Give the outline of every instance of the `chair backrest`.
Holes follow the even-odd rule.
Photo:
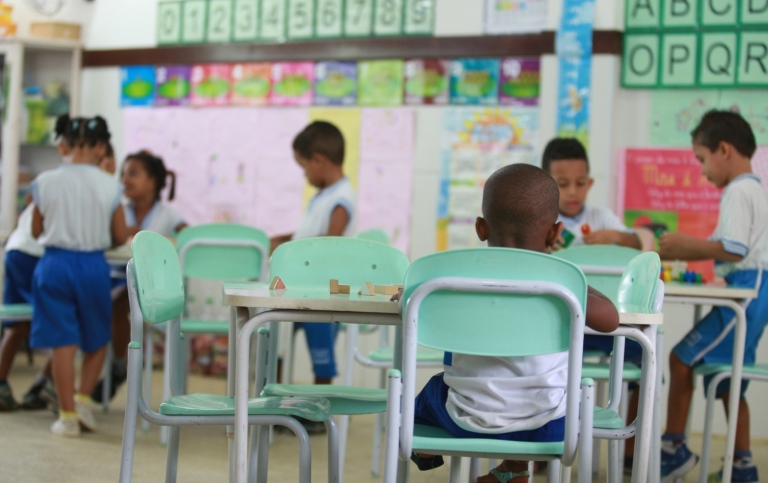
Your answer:
[[[569,347],[571,323],[568,307],[556,297],[525,294],[490,293],[493,285],[489,285],[487,293],[441,290],[430,294],[421,302],[418,314],[418,343],[423,346],[446,351],[492,356],[534,355],[565,351]],[[574,264],[547,255],[529,251],[499,248],[480,248],[441,252],[418,259],[409,268],[405,278],[404,295],[407,300],[419,286],[430,280],[441,277],[456,277],[485,280],[498,279],[527,282],[552,282],[562,286],[574,293],[583,308],[586,302],[586,282],[583,273]]]
[[[129,264],[129,277],[135,281],[139,305],[144,320],[153,324],[162,323],[179,317],[184,306],[184,289],[178,255],[171,242],[164,237],[156,233],[148,231],[141,231],[134,237],[131,247],[133,257]]]
[[[622,303],[651,308],[658,309],[659,297],[660,274],[661,264],[658,254],[655,252],[644,252],[631,260],[627,266],[621,278],[618,294],[618,301]],[[663,292],[661,295],[663,299]]]
[[[187,227],[179,233],[176,241],[184,277],[220,280],[232,279],[266,280],[270,241],[265,232],[253,227],[229,223],[213,223]]]
[[[582,245],[557,251],[554,256],[567,260],[579,266],[587,277],[588,284],[605,295],[615,303],[619,302],[618,295],[621,276],[631,260],[642,253],[640,250],[614,245]]]
[[[355,292],[366,282],[377,284],[402,284],[409,261],[400,250],[379,243],[354,238],[336,237],[318,237],[291,241],[279,246],[272,255],[270,267],[270,278],[279,276],[289,289],[296,288],[308,290],[328,290],[330,279],[338,279],[340,284],[348,284]]]
[[[382,229],[375,228],[359,232],[355,236],[355,238],[371,241],[378,242],[386,245],[390,245],[388,234]]]

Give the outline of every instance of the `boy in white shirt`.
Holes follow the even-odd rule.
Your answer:
[[[41,174],[31,185],[35,206],[32,223],[32,233],[46,249],[33,274],[33,317],[31,329],[31,346],[53,348],[53,374],[60,405],[59,418],[50,428],[58,436],[75,437],[80,435],[81,428],[95,432],[96,424],[90,405],[90,395],[99,377],[110,338],[111,305],[110,288],[110,269],[104,257],[104,249],[125,243],[127,236],[117,180],[97,167],[104,155],[110,136],[105,119],[98,117],[90,119],[78,118],[71,120],[66,135],[72,150],[72,163]],[[76,395],[74,361],[78,348],[84,352],[80,384]]]
[[[568,357],[566,353],[516,357],[489,357],[447,354],[445,372],[432,377],[416,399],[414,422],[443,428],[456,437],[497,439],[511,441],[563,441]],[[547,173],[536,167],[524,164],[513,164],[497,170],[486,182],[483,193],[482,216],[476,219],[477,237],[492,247],[508,247],[548,253],[557,241],[564,226],[558,220],[558,186]],[[585,317],[587,326],[602,332],[609,332],[618,327],[619,315],[609,298],[589,287]],[[528,481],[527,462],[504,460],[499,466],[476,481],[483,483],[521,483]],[[443,457],[423,454],[413,454],[411,458],[422,471],[441,466]]]

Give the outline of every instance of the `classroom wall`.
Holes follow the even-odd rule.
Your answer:
[[[609,55],[595,55],[593,59],[590,121],[591,133],[589,151],[592,173],[596,181],[589,198],[589,203],[616,208],[619,152],[622,148],[649,146],[650,95],[649,91],[628,91],[619,88],[620,58]],[[84,22],[84,43],[88,49],[104,49],[154,46],[155,0],[100,0],[96,2],[69,2],[56,20],[77,20]],[[440,111],[433,108],[417,108],[416,143],[416,159],[414,170],[413,210],[411,216],[411,257],[415,258],[433,252],[435,245],[436,203],[438,191],[440,129]],[[85,115],[100,113],[110,121],[118,154],[122,151],[122,118],[119,107],[119,70],[115,68],[84,69],[82,80],[82,111]],[[437,0],[435,35],[441,36],[480,35],[482,31],[482,0]],[[555,56],[544,56],[542,64],[540,144],[554,136],[555,126],[558,64]],[[673,344],[681,339],[690,325],[692,310],[688,307],[677,307],[666,304],[665,309],[665,361]],[[595,29],[623,30],[624,1],[596,0]],[[23,23],[39,18],[20,0],[7,1],[17,7],[16,17],[25,32]],[[703,399],[700,388],[695,399],[692,431],[700,431],[703,414]],[[752,417],[753,438],[768,438],[768,420]],[[548,27],[556,30],[561,12],[561,1],[551,0]],[[768,397],[768,385],[755,384],[749,393],[749,400],[754,403]],[[308,362],[303,351],[299,351],[297,380],[309,381]],[[723,412],[718,410],[715,431],[724,435]],[[371,380],[370,373],[356,369],[355,384],[365,384],[364,374]],[[759,352],[760,362],[768,362],[763,346]],[[369,341],[363,347],[371,347],[375,342]],[[661,401],[667,401],[665,388]],[[668,381],[668,370],[665,366],[665,376]]]

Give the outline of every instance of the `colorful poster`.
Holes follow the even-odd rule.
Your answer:
[[[158,66],[156,69],[156,88],[155,105],[159,107],[170,106],[182,106],[189,105],[190,101],[191,83],[191,67],[187,66]]]
[[[499,105],[510,105],[537,106],[539,102],[540,84],[540,62],[539,58],[506,58],[501,60],[499,99]]]
[[[265,106],[268,102],[271,85],[271,64],[267,63],[242,63],[240,64],[235,64],[232,69],[232,82],[231,105],[257,106]]]
[[[667,231],[680,231],[704,239],[710,237],[717,223],[721,192],[701,174],[701,164],[689,149],[627,149],[624,154],[622,182],[619,192],[624,194],[619,203],[623,206],[625,223],[629,226],[649,228],[657,237]],[[712,261],[689,262],[689,269],[702,273],[705,280],[711,281],[714,275]]]
[[[232,70],[232,64],[208,64],[206,65],[196,65],[192,67],[192,90],[191,105],[197,107],[229,105],[232,80],[231,76]]]
[[[405,94],[404,101],[406,105],[447,105],[449,101],[449,75],[450,61],[437,59],[427,59],[423,60],[412,60],[406,61],[404,71],[405,78],[404,83]]]
[[[312,104],[312,91],[314,79],[314,64],[311,62],[286,62],[272,64],[272,91],[270,97],[270,104],[276,106],[308,106]]]
[[[315,66],[315,82],[314,105],[324,105],[352,106],[356,104],[357,100],[357,66],[356,62],[318,62]]]
[[[534,164],[537,160],[536,148],[539,126],[538,109],[529,107],[511,108],[451,108],[444,111],[441,150],[442,165],[438,209],[437,250],[480,246],[474,227],[475,219],[481,212],[482,188],[488,177],[499,168],[514,163],[525,163]]]
[[[563,12],[556,40],[556,50],[559,60],[559,78],[556,133],[561,137],[576,137],[587,147],[589,140],[589,102],[591,79],[592,33],[594,14],[594,0],[564,0],[563,5]]]
[[[546,26],[548,11],[548,0],[485,0],[484,34],[516,34],[542,31]]]
[[[411,207],[412,179],[414,156],[415,115],[412,109],[401,108],[397,109],[362,109],[360,136],[359,206],[358,231],[375,228],[382,229],[387,233],[391,245],[407,253],[408,249]]]
[[[756,95],[756,91],[730,90],[674,90],[653,90],[651,94],[651,123],[649,131],[650,145],[668,147],[690,147],[691,143],[690,133],[696,126],[703,115],[711,109],[729,110],[740,113],[750,124],[757,140],[758,144],[768,145],[768,101],[761,95]]]
[[[403,101],[403,84],[404,64],[403,60],[376,60],[374,61],[362,61],[358,63],[358,73],[359,83],[358,104],[362,106],[394,106],[401,105]]]
[[[121,67],[121,106],[150,106],[154,105],[155,76],[155,70],[153,66],[132,66],[128,67]]]
[[[498,59],[457,59],[451,61],[450,86],[450,94],[451,104],[458,105],[494,105],[498,104],[499,74],[500,63]]]

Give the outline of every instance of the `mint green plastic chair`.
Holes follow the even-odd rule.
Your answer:
[[[356,238],[364,240],[378,242],[386,245],[390,245],[388,233],[382,229],[375,228],[373,229],[365,230],[360,232],[355,235]]]
[[[536,252],[499,248],[483,248],[448,251],[427,256],[415,261],[408,270],[405,280],[403,327],[403,359],[402,380],[398,371],[391,371],[388,390],[387,437],[384,483],[407,480],[407,463],[412,451],[452,456],[451,477],[456,477],[457,456],[530,460],[550,460],[550,476],[559,475],[560,463],[567,467],[574,463],[578,446],[579,464],[579,481],[591,481],[591,439],[593,408],[593,383],[588,378],[582,381],[580,377],[587,284],[583,273],[572,263]],[[543,443],[515,442],[478,438],[460,439],[439,428],[414,424],[416,344],[439,350],[484,356],[506,357],[539,355],[569,351],[564,441]],[[398,458],[406,463],[398,469]]]
[[[292,241],[279,246],[271,256],[270,277],[279,276],[289,289],[328,292],[330,278],[351,286],[351,290],[356,291],[366,282],[383,285],[402,284],[408,264],[408,258],[398,249],[379,243],[354,238],[332,237],[319,237]],[[347,385],[298,385],[273,383],[265,386],[261,394],[265,396],[312,396],[330,399],[332,414],[343,416],[339,419],[340,433],[340,455],[345,456],[348,415],[382,413],[386,410],[386,390],[355,387]]]
[[[167,239],[153,232],[141,231],[134,239],[132,245],[133,259],[128,263],[127,272],[131,319],[131,340],[128,353],[128,396],[124,423],[120,482],[130,482],[132,474],[136,425],[138,414],[152,423],[172,427],[167,452],[166,482],[176,481],[179,438],[179,426],[184,425],[225,425],[234,423],[234,398],[209,394],[182,394],[182,360],[179,353],[180,331],[180,316],[184,306],[184,290],[178,256],[173,246]],[[338,474],[338,433],[330,413],[330,404],[327,400],[300,398],[253,398],[248,403],[249,424],[263,425],[279,424],[290,428],[299,438],[299,480],[305,483],[310,482],[310,447],[307,432],[293,417],[301,417],[316,421],[325,421],[329,437],[329,481],[336,481]],[[166,340],[169,357],[172,395],[163,401],[158,412],[153,411],[146,402],[141,387],[143,326],[145,321],[150,324],[168,323],[169,335]]]
[[[179,232],[177,239],[177,248],[180,264],[185,282],[190,279],[223,280],[263,280],[267,276],[269,239],[262,230],[248,226],[230,223],[213,223],[190,226]],[[206,334],[229,335],[229,349],[233,352],[234,340],[234,331],[230,332],[230,325],[225,321],[183,317],[181,323],[181,332],[188,336],[195,334]],[[164,370],[164,398],[169,397],[169,374]],[[185,352],[189,357],[191,337],[186,337],[185,342]],[[161,430],[161,443],[167,442],[167,429]],[[150,388],[151,372],[147,371],[145,387]],[[151,350],[149,333],[145,342],[148,351]]]
[[[31,321],[32,315],[32,306],[29,304],[24,304],[21,303],[17,304],[0,304],[0,320],[6,321],[17,322]]]

